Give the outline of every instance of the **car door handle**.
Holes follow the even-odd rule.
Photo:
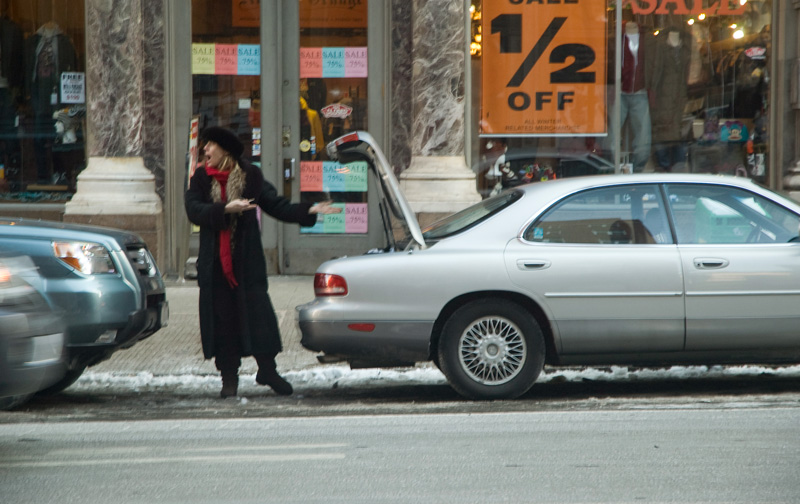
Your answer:
[[[698,269],[719,269],[727,267],[729,265],[729,261],[725,259],[719,258],[694,258],[694,266]]]
[[[552,262],[545,260],[525,259],[517,260],[517,266],[519,269],[524,271],[529,270],[539,270],[548,268]]]

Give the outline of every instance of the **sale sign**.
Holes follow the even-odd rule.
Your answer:
[[[607,130],[606,76],[607,72],[607,27],[606,2],[595,0],[484,0],[482,16],[483,47],[481,117],[480,132],[482,136],[592,136],[605,134]]]
[[[367,47],[301,47],[299,55],[300,65],[300,78],[334,78],[338,77],[353,78],[368,77],[367,62]]]

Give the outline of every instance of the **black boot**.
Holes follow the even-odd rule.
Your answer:
[[[259,385],[269,385],[278,395],[290,395],[294,392],[292,385],[277,373],[276,366],[274,359],[262,356],[256,356],[259,367],[255,380]]]
[[[238,387],[238,373],[232,373],[226,372],[222,374],[222,388],[220,393],[220,397],[224,399],[228,397],[234,397],[237,395]]]

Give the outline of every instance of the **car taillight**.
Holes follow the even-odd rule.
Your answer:
[[[317,273],[314,278],[314,287],[315,295],[319,297],[328,296],[342,296],[347,295],[348,291],[346,280],[342,277],[338,275]]]
[[[343,145],[347,143],[358,141],[359,137],[358,133],[354,132],[343,136],[339,138],[335,141],[335,145],[339,146]]]

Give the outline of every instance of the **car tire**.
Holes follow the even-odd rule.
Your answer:
[[[506,300],[490,298],[471,302],[456,310],[445,323],[438,347],[439,365],[452,387],[460,394],[471,399],[511,399],[522,395],[532,387],[543,368],[545,355],[545,344],[542,330],[533,316],[519,305]]]
[[[82,367],[68,370],[64,376],[57,382],[47,388],[36,393],[40,395],[48,395],[58,393],[64,390],[76,382],[85,370],[85,366]]]

